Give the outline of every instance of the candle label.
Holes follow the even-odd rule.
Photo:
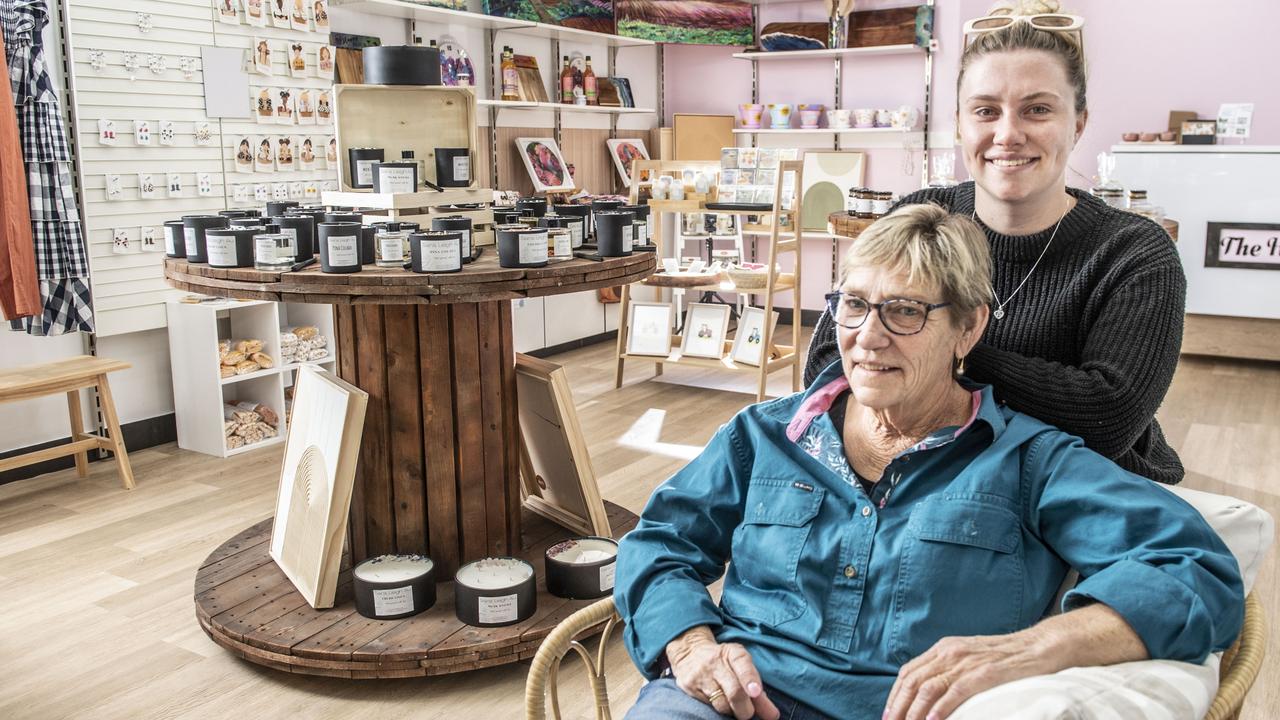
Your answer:
[[[891,206],[891,201],[878,199],[873,201],[872,202],[872,213],[878,215],[883,215],[888,213]]]
[[[208,261],[211,265],[233,266],[237,264],[236,251],[236,238],[232,236],[206,236],[206,245]]]
[[[559,257],[570,257],[572,254],[572,237],[570,233],[556,235],[555,239],[554,256]]]
[[[543,263],[547,261],[547,232],[539,233],[526,233],[519,236],[519,264],[526,264]]]
[[[337,267],[359,265],[358,244],[356,236],[329,236],[327,240],[328,246],[328,265]]]
[[[458,156],[453,158],[453,177],[456,182],[470,182],[470,156]]]
[[[371,159],[367,160],[356,160],[356,185],[372,185],[373,169],[374,164],[382,161],[378,159]]]
[[[572,239],[572,247],[580,247],[583,242],[583,222],[570,222],[569,227]]]
[[[384,261],[394,261],[403,262],[403,243],[402,238],[398,235],[383,235],[378,238],[380,258]]]
[[[478,598],[478,621],[483,624],[510,623],[516,621],[518,616],[518,594]]]
[[[177,246],[179,242],[179,228],[172,226],[166,226],[165,231],[166,252],[170,255],[176,255],[177,251]]]
[[[385,193],[410,193],[415,191],[415,168],[393,168],[383,167],[378,169],[379,177],[379,191]]]
[[[459,254],[459,245],[453,242],[427,241],[420,241],[421,270],[429,272],[438,272],[458,270],[461,265],[461,258]]]
[[[290,248],[293,249],[297,248],[297,228],[284,227],[280,229],[280,234],[284,234],[290,236]]]
[[[647,222],[641,222],[635,226],[636,228],[636,244],[643,245],[649,245],[648,236],[648,229]]]
[[[196,231],[194,228],[184,228],[185,248],[188,256],[194,256],[197,254]]]
[[[412,586],[404,586],[396,588],[380,590],[376,589],[372,590],[375,615],[380,616],[398,615],[414,611]]]
[[[630,228],[624,228],[622,232],[622,251],[625,253],[631,252],[633,248],[633,232],[629,232]]]
[[[261,263],[275,264],[283,260],[292,260],[296,254],[292,238],[288,245],[281,246],[277,244],[274,237],[260,235],[255,237],[255,261]]]
[[[599,584],[600,592],[611,591],[615,584],[616,562],[611,562],[599,569]]]
[[[472,231],[469,229],[463,229],[459,231],[462,236],[462,256],[465,258],[469,258],[473,255],[472,242]]]

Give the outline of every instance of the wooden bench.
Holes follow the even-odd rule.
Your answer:
[[[44,449],[0,460],[0,472],[74,454],[78,477],[88,476],[88,449],[103,449],[114,453],[123,486],[131,490],[135,485],[124,444],[114,403],[107,379],[108,373],[129,368],[130,363],[86,355],[45,363],[0,370],[0,403],[24,400],[66,392],[71,430],[71,440],[69,444]],[[84,429],[79,390],[96,386],[109,437],[87,433]]]

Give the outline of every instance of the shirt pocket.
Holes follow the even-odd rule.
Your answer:
[[[730,614],[775,625],[794,619],[804,612],[804,604],[797,582],[797,569],[824,495],[823,489],[796,483],[790,480],[756,478],[751,481],[748,489],[742,522],[735,530],[732,543],[732,558],[722,597],[722,605]]]
[[[1002,635],[1021,628],[1024,577],[1021,553],[1021,525],[1017,514],[1004,507],[975,499],[936,497],[917,504],[911,512],[903,542],[893,603],[890,650],[894,661],[902,664],[926,651],[944,636]]]

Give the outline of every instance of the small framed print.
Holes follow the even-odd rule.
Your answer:
[[[253,168],[254,172],[275,172],[275,149],[272,139],[268,137],[257,137],[254,142],[256,149]]]
[[[640,302],[631,302],[627,320],[627,353],[636,355],[667,356],[671,351],[671,330],[674,306],[670,303]]]
[[[165,249],[160,240],[162,229],[156,226],[142,226],[140,248],[142,252],[164,252]]]
[[[167,173],[166,178],[167,196],[171,198],[181,197],[183,188],[182,183],[182,178],[180,173]]]
[[[295,111],[293,94],[293,90],[289,88],[278,88],[274,97],[275,113],[275,119],[278,124],[283,124],[290,125],[294,124],[294,117]]]
[[[721,148],[721,154],[720,165],[722,171],[732,169],[738,168],[738,147],[731,148]]]
[[[271,17],[271,26],[286,29],[290,28],[290,19],[292,0],[269,0]]]
[[[288,200],[289,196],[288,183],[279,182],[279,183],[271,183],[271,199],[278,201]]]
[[[766,204],[773,205],[775,198],[775,188],[770,186],[756,186],[754,192],[753,201],[758,204]],[[738,201],[742,201],[741,194]]]
[[[257,90],[255,99],[256,113],[258,122],[274,122],[275,112],[275,106],[274,101],[276,89],[269,87],[265,87]]]
[[[736,202],[737,200],[737,190],[736,186],[730,185],[723,185],[719,187],[718,196],[718,201],[723,203]]]
[[[777,168],[765,168],[763,167],[756,170],[756,176],[755,181],[757,185],[772,187],[776,185],[777,177]]]
[[[151,122],[147,120],[134,120],[134,137],[136,145],[145,146],[151,145]]]
[[[281,136],[276,139],[276,170],[279,172],[292,172],[295,167],[293,145],[293,141],[291,137],[287,136]]]
[[[265,183],[260,183],[253,186],[253,200],[257,202],[265,202],[271,199],[270,186]]]
[[[331,105],[330,92],[326,90],[317,92],[316,109],[316,113],[317,123],[323,122],[327,123],[331,116],[332,109]]]
[[[253,197],[253,187],[246,184],[240,184],[233,187],[233,202],[237,204],[245,204],[250,202]]]
[[[100,145],[109,146],[115,146],[117,141],[116,130],[116,125],[114,121],[107,119],[98,119],[98,141]]]
[[[304,182],[293,182],[288,184],[288,199],[302,199],[304,196]]]
[[[759,148],[739,148],[738,157],[738,168],[753,169],[758,165]]]
[[[206,172],[197,172],[196,177],[197,195],[202,197],[209,196],[213,196],[213,184],[212,173]]]
[[[768,169],[775,169],[779,167],[780,155],[780,148],[758,148],[758,158],[757,167]]]
[[[253,173],[255,164],[253,139],[247,136],[238,138],[235,148],[235,168],[237,173]]]
[[[116,201],[122,199],[123,193],[123,188],[121,176],[117,174],[106,174],[104,181],[104,192],[107,201]]]
[[[156,199],[160,198],[160,191],[153,173],[138,173],[139,196],[143,199]]]
[[[117,228],[113,230],[113,235],[112,252],[118,254],[130,254],[136,252],[136,248],[132,238],[130,229],[126,228]]]
[[[173,146],[176,138],[176,132],[174,122],[163,120],[158,123],[159,132],[158,137],[159,144],[163,146]]]
[[[288,63],[291,77],[300,78],[308,77],[307,66],[304,45],[299,42],[291,42],[288,46],[289,51],[288,56]]]
[[[772,312],[769,328],[767,333],[764,326],[765,312],[763,308],[748,306],[744,311],[736,332],[730,358],[736,363],[757,366],[761,365],[763,358],[764,339],[766,335],[771,337],[778,321],[779,315],[777,311]]]
[[[314,170],[316,158],[313,139],[309,137],[300,137],[301,145],[297,154],[297,161],[298,169],[303,170]]]
[[[315,105],[313,91],[306,88],[301,88],[296,91],[296,103],[298,124],[303,125],[314,125],[316,121]]]
[[[722,186],[731,186],[737,184],[739,171],[735,168],[731,168],[729,169],[722,169],[721,171],[719,184]]]
[[[691,303],[687,311],[682,340],[681,355],[693,357],[720,358],[724,355],[724,341],[726,336],[731,309],[729,305],[714,303]]]
[[[290,28],[297,31],[306,32],[310,30],[310,24],[306,12],[305,0],[291,0],[292,6],[292,10],[290,13]]]
[[[214,139],[214,135],[211,123],[208,121],[196,121],[194,128],[194,132],[195,144],[199,146],[209,146],[213,144]]]
[[[313,0],[312,4],[313,12],[313,20],[316,33],[328,34],[330,27],[329,17],[327,12],[328,8],[328,0]]]
[[[272,54],[270,43],[267,39],[259,37],[253,37],[252,41],[253,63],[255,71],[259,74],[269,76],[273,75]]]
[[[736,183],[739,185],[755,185],[756,170],[752,169],[740,169],[736,174]]]
[[[321,45],[318,50],[317,72],[318,77],[325,79],[333,79],[334,73],[334,47],[330,45]]]
[[[236,0],[214,0],[214,3],[218,10],[218,16],[219,22],[235,25],[240,24]]]
[[[799,148],[783,148],[779,149],[779,161],[782,162],[796,161],[799,157]]]
[[[269,11],[265,8],[272,0],[243,0],[243,5],[245,12],[245,18],[248,25],[256,27],[266,27],[268,22],[268,17]]]

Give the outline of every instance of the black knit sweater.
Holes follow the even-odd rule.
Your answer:
[[[997,400],[1082,438],[1087,445],[1132,472],[1163,483],[1176,484],[1184,477],[1184,468],[1153,418],[1169,387],[1178,360],[1182,336],[1186,282],[1176,247],[1162,228],[1147,219],[1111,207],[1082,191],[1067,189],[1079,201],[1063,219],[1057,237],[1020,292],[1005,307],[1004,319],[991,318],[983,337],[966,360],[966,376],[993,386]],[[1045,247],[1053,227],[1028,236],[1005,236],[983,225],[992,251],[994,289],[999,298],[1007,300]],[[806,385],[839,356],[833,323],[824,311],[814,334],[805,370]],[[966,216],[974,211],[974,184],[969,182],[950,188],[921,190],[904,198],[900,204],[935,202]]]

